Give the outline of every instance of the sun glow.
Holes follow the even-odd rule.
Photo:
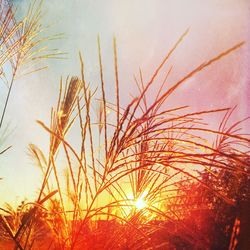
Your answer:
[[[147,196],[148,192],[146,191],[144,191],[139,197],[135,198],[133,194],[128,195],[128,198],[132,201],[131,205],[135,207],[137,207],[135,208],[139,210],[143,209],[148,206],[147,201],[146,203],[145,197]]]
[[[135,203],[136,208],[140,210],[146,207],[147,205],[147,204],[144,200],[143,198],[138,198]]]

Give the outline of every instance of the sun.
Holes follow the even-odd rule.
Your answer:
[[[143,198],[138,198],[135,203],[136,208],[140,210],[146,207],[147,205]]]
[[[145,198],[146,198],[146,197],[148,193],[149,192],[145,191],[138,197],[139,196],[135,197],[136,196],[131,193],[128,196],[128,197],[130,201],[131,208],[131,210],[133,206],[134,207],[138,210],[141,210],[147,207],[148,207],[148,205]]]

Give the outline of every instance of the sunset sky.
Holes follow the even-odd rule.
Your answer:
[[[37,144],[46,151],[49,139],[48,135],[35,121],[39,119],[49,125],[50,109],[56,103],[60,77],[65,78],[69,75],[79,75],[80,69],[78,55],[79,50],[83,53],[86,65],[86,77],[94,88],[100,83],[98,71],[97,40],[97,35],[100,34],[104,67],[104,74],[108,97],[113,98],[114,81],[112,45],[113,35],[117,37],[122,106],[129,102],[129,93],[136,95],[136,90],[133,75],[138,75],[139,66],[142,70],[146,82],[154,70],[174,43],[186,29],[190,28],[189,34],[175,52],[164,71],[173,65],[173,70],[169,80],[169,84],[173,83],[201,63],[241,41],[246,41],[245,45],[239,50],[217,62],[184,84],[168,102],[169,107],[186,104],[191,106],[195,110],[238,106],[234,118],[240,119],[250,115],[248,104],[250,96],[250,73],[249,69],[250,47],[250,2],[246,0],[211,0],[207,1],[193,0],[109,0],[105,1],[79,0],[44,0],[44,25],[50,24],[48,34],[63,33],[65,38],[50,44],[51,48],[55,48],[67,53],[67,59],[59,60],[49,60],[47,70],[16,80],[10,100],[4,125],[10,124],[8,137],[1,149],[5,146],[12,145],[11,149],[0,157],[0,186],[0,207],[5,201],[16,205],[25,198],[34,199],[41,182],[40,172],[26,153],[29,143]],[[19,16],[26,12],[29,0],[16,0]],[[0,108],[6,95],[6,87],[1,83],[0,90]],[[213,126],[219,121],[214,119],[208,122]]]

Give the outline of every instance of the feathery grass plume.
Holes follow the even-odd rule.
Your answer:
[[[77,105],[77,98],[79,97],[79,93],[81,89],[82,85],[80,81],[77,77],[72,77],[69,82],[68,86],[65,89],[63,96],[60,96],[61,102],[57,103],[59,104],[56,111],[52,111],[52,119],[51,130],[53,131],[61,137],[64,137],[67,132],[70,128],[71,124],[72,125],[75,118],[72,120],[72,114],[75,109],[76,109]],[[51,139],[50,147],[50,151],[52,155],[55,155],[59,145],[61,142],[59,138],[52,136]]]
[[[51,40],[60,38],[61,34],[45,37],[47,36],[43,35],[45,29],[43,26],[41,21],[42,17],[42,0],[40,1],[34,0],[32,4],[31,3],[27,13],[24,17],[17,21],[16,14],[16,9],[14,5],[8,1],[1,0],[0,5],[0,49],[0,67],[1,71],[0,76],[1,80],[8,86],[8,90],[1,117],[0,124],[0,128],[2,128],[3,122],[10,96],[15,79],[21,76],[46,68],[46,66],[40,66],[41,60],[51,58],[61,58],[62,53],[57,50],[49,50],[44,44]],[[7,68],[11,68],[11,73],[7,75]]]
[[[51,58],[59,58],[64,54],[55,49],[51,50],[44,44],[53,39],[58,39],[62,36],[60,34],[48,36],[43,35],[45,28],[41,23],[42,15],[42,0],[40,1],[34,0],[25,16],[19,20],[17,20],[16,15],[17,10],[13,3],[7,0],[1,0],[0,3],[0,80],[8,87],[5,101],[3,105],[3,109],[0,115],[0,139],[4,137],[4,132],[2,132],[4,121],[4,119],[11,94],[14,82],[17,78],[46,68],[46,66],[41,66],[41,60]],[[8,146],[0,152],[2,154],[12,147]]]
[[[82,87],[81,83],[77,77],[72,77],[68,84],[68,78],[67,80],[66,87],[63,94],[60,88],[59,101],[55,112],[52,108],[51,115],[51,130],[55,134],[51,134],[50,139],[50,150],[47,168],[44,177],[43,183],[39,194],[38,201],[41,199],[44,189],[47,184],[47,180],[49,177],[51,169],[53,169],[57,184],[58,190],[61,198],[61,202],[63,206],[63,202],[60,185],[55,165],[54,158],[60,144],[63,143],[62,141],[68,131],[72,125],[76,117],[72,118],[72,114],[77,107],[77,99]],[[75,182],[72,168],[70,166],[70,170],[73,182]]]

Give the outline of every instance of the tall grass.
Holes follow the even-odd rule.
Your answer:
[[[113,42],[115,84],[115,104],[107,99],[100,40],[97,41],[100,78],[100,88],[94,89],[85,76],[84,60],[82,54],[79,54],[80,66],[80,74],[60,81],[60,89],[57,105],[52,108],[50,126],[38,120],[38,124],[50,135],[49,152],[46,156],[38,146],[30,144],[30,153],[43,173],[43,179],[36,202],[28,204],[17,224],[10,223],[5,217],[1,216],[2,229],[8,237],[12,239],[18,249],[31,249],[38,244],[37,228],[38,216],[42,218],[47,234],[47,244],[50,249],[148,249],[170,247],[169,239],[155,240],[156,235],[164,226],[166,222],[174,223],[180,228],[185,228],[202,247],[203,242],[181,221],[190,210],[187,200],[187,195],[183,196],[188,187],[198,184],[212,195],[231,205],[236,201],[219,185],[212,185],[202,177],[201,171],[214,175],[219,182],[223,171],[229,172],[234,175],[241,174],[249,175],[247,158],[249,154],[249,137],[239,132],[238,127],[242,121],[228,127],[226,122],[232,111],[228,107],[194,112],[187,106],[179,106],[166,109],[165,104],[170,96],[187,80],[217,61],[240,48],[244,43],[239,43],[197,66],[187,74],[170,86],[166,84],[171,73],[171,67],[167,70],[165,78],[156,92],[155,98],[152,103],[147,103],[148,95],[152,95],[152,88],[155,88],[158,74],[162,71],[168,60],[188,33],[187,30],[172,47],[155,70],[151,78],[145,83],[141,72],[135,80],[139,94],[124,107],[119,106],[121,96],[119,84],[118,56],[115,38]],[[210,129],[205,122],[206,117],[215,113],[225,114],[218,130]],[[78,132],[79,144],[71,142],[68,136],[73,129]],[[99,106],[97,123],[93,118],[93,107],[97,101]],[[207,139],[215,135],[215,143],[211,146]],[[61,159],[64,159],[64,179],[62,175]],[[98,236],[100,240],[92,240]]]

